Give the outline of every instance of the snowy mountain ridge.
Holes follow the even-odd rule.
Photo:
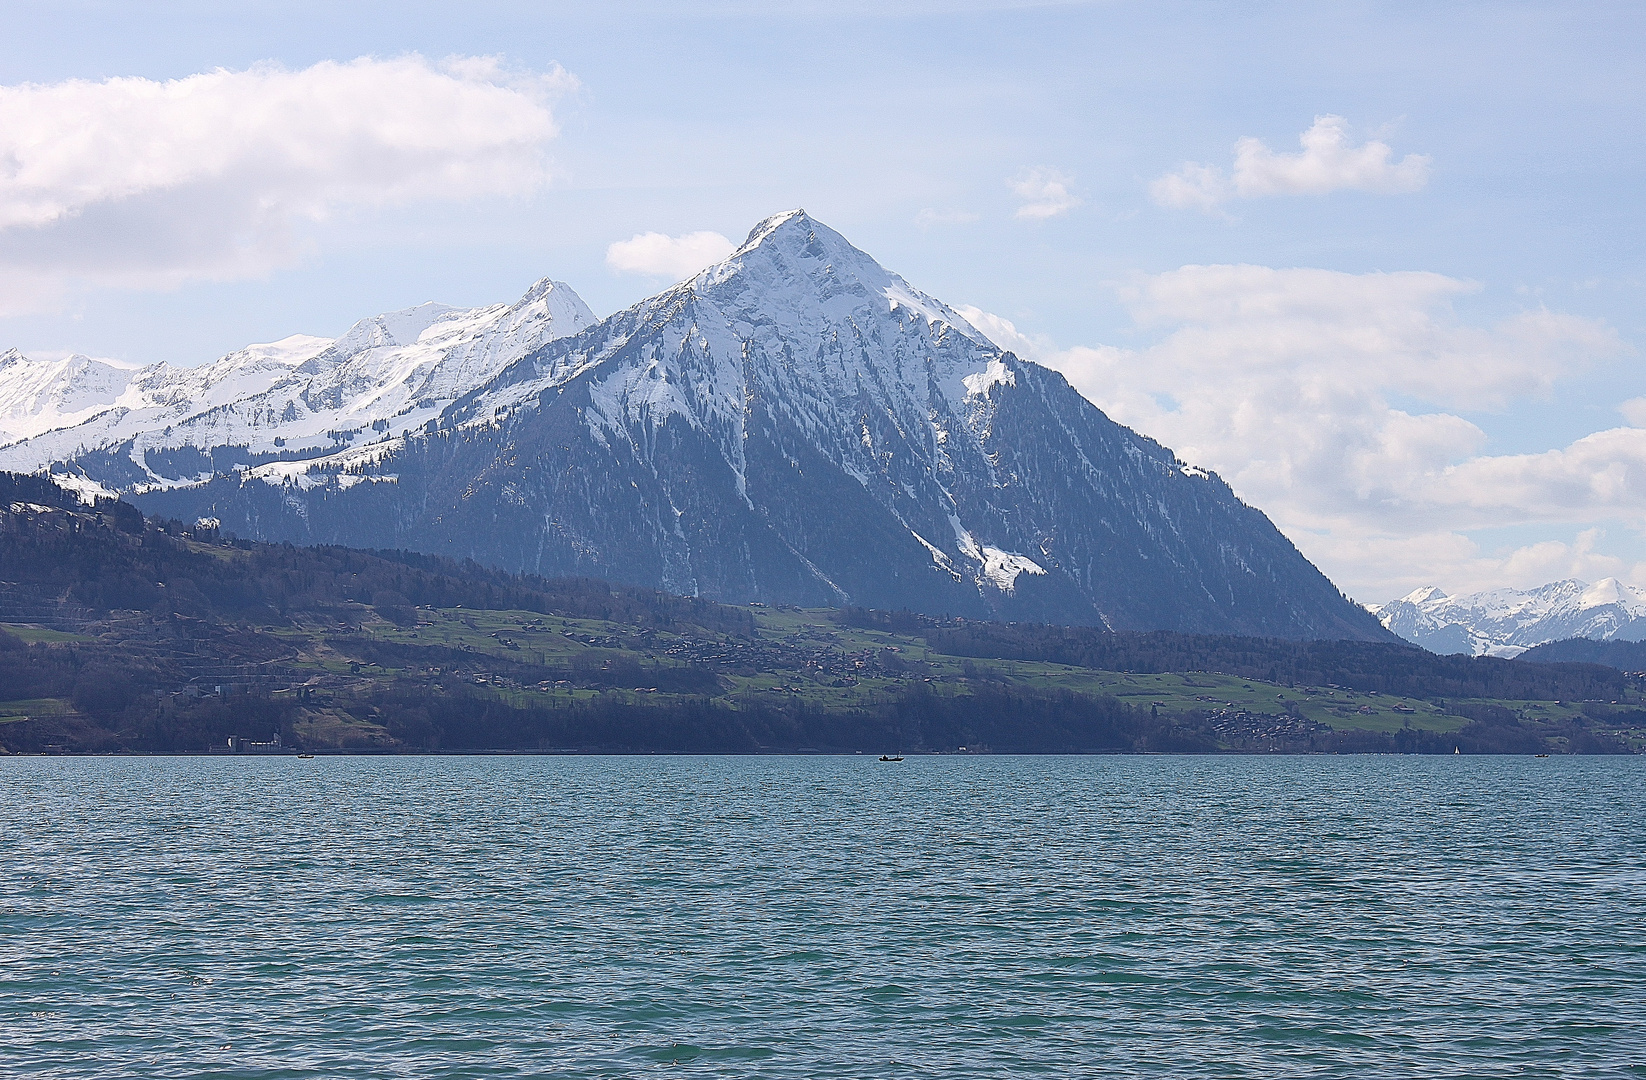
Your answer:
[[[89,491],[136,493],[201,482],[216,474],[267,459],[313,459],[329,456],[360,438],[392,438],[428,424],[458,397],[490,378],[510,362],[551,340],[592,324],[594,315],[568,286],[545,278],[514,303],[465,310],[432,303],[362,319],[336,340],[300,335],[235,351],[210,364],[184,369],[164,363],[129,369],[81,357],[37,363],[12,350],[0,358],[0,456],[0,468],[27,473],[49,467]]]
[[[1538,644],[1572,638],[1646,640],[1646,592],[1610,577],[1591,584],[1574,579],[1559,580],[1530,590],[1501,589],[1450,597],[1437,587],[1425,587],[1373,610],[1387,630],[1434,652],[1512,657]]]
[[[34,436],[54,428],[80,422],[99,409],[113,403],[130,380],[137,366],[75,354],[58,360],[33,360],[14,348],[0,354],[0,444]]]

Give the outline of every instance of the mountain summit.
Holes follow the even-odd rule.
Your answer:
[[[143,507],[188,520],[207,515],[247,537],[428,550],[540,575],[591,575],[726,601],[865,606],[994,618],[1289,637],[1389,639],[1373,617],[1344,598],[1258,511],[1240,502],[1222,480],[1109,419],[1056,373],[1000,350],[952,309],[916,289],[798,209],[763,221],[726,261],[581,331],[545,342],[488,374],[423,427],[399,426],[306,461],[275,461],[135,495]]]

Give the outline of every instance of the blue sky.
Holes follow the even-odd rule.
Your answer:
[[[0,87],[132,76],[161,83],[208,72],[424,57],[428,83],[446,57],[500,57],[490,82],[534,97],[556,125],[534,136],[540,175],[495,145],[474,151],[497,179],[430,180],[416,191],[371,193],[383,176],[338,165],[324,187],[271,187],[273,239],[237,240],[234,260],[171,250],[155,230],[240,229],[206,181],[146,206],[118,194],[49,222],[0,218],[1,348],[189,364],[290,333],[338,334],[359,316],[433,299],[464,306],[510,299],[541,275],[566,280],[602,315],[667,285],[670,276],[614,269],[608,249],[638,234],[740,236],[767,213],[802,205],[928,293],[978,310],[997,338],[1059,369],[1110,413],[1222,473],[1355,597],[1379,602],[1426,582],[1452,590],[1615,575],[1646,585],[1646,417],[1642,305],[1643,73],[1646,9],[1637,4],[1248,4],[1168,3],[503,4],[1,3]],[[1307,131],[1342,131],[1341,150],[1367,169],[1295,157]],[[1204,209],[1160,195],[1170,175],[1217,177]],[[17,99],[46,125],[83,123],[61,95]],[[1240,139],[1252,142],[1265,174],[1236,162]]]

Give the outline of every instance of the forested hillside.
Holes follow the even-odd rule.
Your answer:
[[[1646,671],[1646,642],[1618,640],[1593,640],[1582,637],[1544,643],[1532,648],[1516,657],[1516,661],[1531,663],[1581,663],[1605,665],[1622,671],[1635,672]]]
[[[590,580],[529,578],[417,554],[253,543],[219,535],[214,525],[149,520],[115,500],[87,506],[43,478],[0,475],[0,747],[10,752],[228,751],[232,737],[242,749],[334,751],[1067,752],[1206,751],[1619,752],[1641,746],[1646,727],[1631,678],[1609,667],[1444,658],[1400,646],[1105,631],[855,610],[733,607]]]

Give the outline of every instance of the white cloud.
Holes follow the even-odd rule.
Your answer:
[[[1081,204],[1082,200],[1069,191],[1073,178],[1054,169],[1033,168],[1006,182],[1008,186],[1023,202],[1016,211],[1016,217],[1033,220],[1043,220],[1063,214]]]
[[[1232,178],[1215,166],[1188,162],[1150,184],[1150,196],[1162,206],[1212,211],[1230,198],[1251,198],[1282,195],[1318,195],[1340,190],[1357,190],[1386,194],[1406,193],[1421,189],[1428,181],[1431,159],[1425,155],[1408,154],[1396,162],[1391,146],[1375,139],[1358,146],[1351,145],[1347,121],[1336,115],[1322,115],[1300,136],[1301,152],[1289,154],[1275,152],[1259,139],[1245,136],[1236,142]]]
[[[1414,485],[1414,495],[1432,503],[1452,507],[1460,519],[1475,524],[1493,523],[1506,519],[1517,522],[1565,522],[1617,516],[1646,526],[1646,432],[1638,428],[1617,428],[1586,435],[1567,446],[1540,453],[1473,458],[1450,466]]]
[[[962,313],[997,343],[1062,371],[1078,389],[1116,419],[1159,439],[1189,461],[1213,468],[1271,517],[1336,580],[1356,594],[1382,600],[1424,583],[1459,588],[1459,576],[1485,577],[1485,554],[1459,555],[1473,544],[1458,531],[1515,525],[1646,519],[1646,429],[1619,428],[1544,454],[1482,456],[1486,433],[1457,412],[1494,409],[1549,394],[1558,380],[1624,351],[1615,331],[1594,321],[1536,309],[1482,327],[1459,319],[1450,303],[1478,286],[1438,274],[1416,272],[1360,274],[1253,266],[1189,266],[1168,273],[1137,277],[1119,291],[1141,331],[1155,334],[1153,343],[1132,350],[1100,345],[1059,350],[987,313]],[[1396,394],[1429,407],[1407,411],[1389,402]],[[1426,544],[1432,552],[1427,563],[1400,561]],[[1430,575],[1467,565],[1477,568],[1439,581]]]
[[[1296,154],[1277,154],[1256,138],[1244,137],[1235,144],[1234,188],[1241,197],[1296,194],[1321,194],[1348,189],[1388,194],[1413,192],[1427,184],[1431,159],[1425,155],[1409,154],[1397,162],[1392,160],[1393,151],[1386,143],[1374,140],[1357,147],[1349,145],[1348,123],[1340,116],[1327,115],[1316,118],[1312,126],[1299,137],[1303,150]]]
[[[952,308],[994,344],[1003,349],[1025,358],[1037,357],[1055,351],[1055,347],[1044,337],[1032,337],[1019,331],[1011,321],[971,305],[959,305]]]
[[[629,240],[614,242],[607,248],[606,264],[616,271],[682,280],[727,257],[735,250],[735,246],[727,237],[714,232],[700,231],[675,237],[655,232],[637,234]]]
[[[1196,209],[1213,213],[1229,196],[1229,185],[1221,169],[1197,163],[1185,163],[1175,172],[1166,174],[1152,182],[1149,189],[1152,198],[1157,204],[1168,207]]]
[[[259,275],[294,258],[293,225],[323,219],[337,210],[427,199],[529,193],[549,178],[545,148],[558,132],[549,105],[556,94],[575,88],[575,80],[559,68],[537,75],[510,74],[489,58],[457,58],[437,64],[409,55],[398,59],[323,62],[296,72],[272,64],[241,71],[219,70],[165,82],[133,77],[0,86],[0,306],[0,315],[49,303],[75,280],[140,288],[168,287],[190,279],[227,279]]]
[[[915,223],[922,228],[930,228],[935,226],[968,224],[979,220],[979,214],[953,209],[924,208],[916,214]]]

